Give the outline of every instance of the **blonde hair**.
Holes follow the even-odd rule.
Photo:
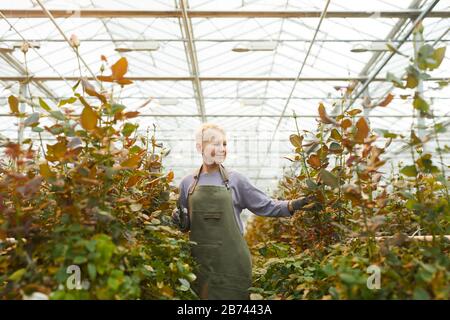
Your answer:
[[[212,123],[203,123],[197,130],[195,136],[195,140],[197,145],[198,144],[202,145],[202,139],[204,131],[205,131],[208,129],[215,129],[219,131],[225,136],[226,136],[225,130],[223,128],[216,124]]]

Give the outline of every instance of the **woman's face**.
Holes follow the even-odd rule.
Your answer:
[[[227,152],[226,147],[227,145],[226,138],[222,132],[214,128],[210,128],[203,131],[203,137],[202,156],[205,164],[210,165],[215,164],[213,163],[219,164],[223,163],[225,160]]]

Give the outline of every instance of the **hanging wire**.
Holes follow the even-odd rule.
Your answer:
[[[267,153],[270,153],[272,145],[272,142],[275,138],[277,132],[283,119],[285,113],[296,87],[298,81],[302,73],[304,67],[311,51],[312,47],[314,44],[324,18],[325,18],[330,2],[330,0],[328,0],[321,14],[319,22],[314,33],[312,41],[311,41],[305,57],[301,67],[294,82],[293,86],[287,100],[282,112],[275,128],[267,149]]]

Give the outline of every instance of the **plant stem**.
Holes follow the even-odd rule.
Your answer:
[[[438,155],[439,155],[443,179],[444,181],[444,186],[446,193],[447,201],[450,205],[450,200],[449,191],[447,185],[447,181],[445,173],[445,169],[444,162],[442,154],[442,150],[440,146],[440,143],[436,126],[436,122],[433,111],[431,111],[431,113],[433,124],[435,136],[435,139],[437,147]]]
[[[309,180],[310,179],[311,181],[311,177],[308,169],[306,164],[305,155],[302,147],[300,147],[300,153],[302,158],[302,162],[303,166]],[[295,111],[293,111],[293,115],[295,123],[298,136],[300,137],[300,132],[298,127],[297,118]]]

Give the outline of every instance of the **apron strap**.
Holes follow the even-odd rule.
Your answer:
[[[223,165],[221,163],[219,166],[219,171],[226,187],[228,190],[230,189],[229,184],[229,176],[227,171]],[[194,174],[194,180],[190,187],[188,191],[188,197],[190,194],[191,196],[194,191],[194,190],[198,183],[200,174],[203,166],[203,163],[198,170],[196,174]]]
[[[230,189],[229,184],[229,180],[228,173],[225,168],[221,163],[219,166],[219,170],[221,174],[222,178],[227,189],[228,190]]]
[[[192,194],[198,182],[199,178],[199,177],[202,169],[203,163],[198,170],[196,174],[194,174],[194,180],[190,187],[188,192],[188,196]]]

